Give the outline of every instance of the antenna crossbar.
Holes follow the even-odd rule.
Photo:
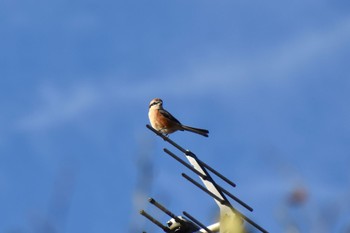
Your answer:
[[[160,132],[156,130],[150,125],[146,125],[146,127],[162,138],[162,139],[170,144],[186,155],[187,158],[192,165],[192,166],[185,162],[169,150],[164,147],[164,151],[176,160],[192,171],[200,177],[205,186],[205,187],[200,184],[184,173],[181,175],[196,186],[209,195],[214,198],[218,205],[220,209],[220,214],[224,213],[231,218],[235,218],[236,214],[257,229],[264,233],[268,233],[269,232],[234,208],[230,203],[226,197],[225,194],[244,207],[250,211],[254,209],[247,204],[236,197],[224,188],[217,184],[211,177],[209,171],[233,187],[236,187],[236,184],[214,169],[207,164],[196,157],[196,155],[189,150],[186,150],[182,147],[173,141],[168,137]],[[149,201],[156,206],[164,212],[173,218],[178,222],[181,220],[161,205],[152,199]],[[160,227],[166,232],[170,232],[170,229],[160,223],[142,210],[140,213]],[[211,231],[187,213],[183,211],[183,214],[205,230],[210,233]]]
[[[185,149],[176,143],[168,137],[164,135],[160,132],[156,130],[151,126],[150,125],[146,125],[146,127],[162,138],[164,140],[179,150],[187,156],[190,156],[195,158],[199,164],[203,166],[227,183],[233,187],[236,187],[236,184],[217,171],[210,166],[204,162],[198,159],[193,152],[190,151]]]
[[[204,175],[196,169],[191,166],[183,160],[170,151],[168,149],[164,148],[164,151],[176,160],[189,169],[195,173],[203,179],[207,181],[208,177]],[[231,198],[244,207],[250,211],[253,211],[253,208],[232,194],[221,186],[217,184],[216,185],[218,189],[219,189]]]
[[[152,198],[149,198],[149,202],[165,213],[172,218],[174,218],[178,223],[183,222],[183,220],[177,217],[177,216],[167,209],[162,205],[158,202]]]
[[[233,187],[236,187],[236,184],[217,171],[204,162],[198,159],[198,162],[203,166],[213,173],[227,183]]]
[[[223,199],[222,199],[204,187],[200,184],[184,173],[182,173],[182,176],[189,181],[206,193],[222,204],[224,205],[227,204],[227,201]]]
[[[209,233],[214,233],[210,230],[203,224],[195,218],[189,214],[187,212],[183,211],[183,214],[193,222],[203,229]]]
[[[251,207],[247,204],[235,196],[225,189],[219,185],[216,186],[220,189],[220,190],[231,198],[238,203],[244,207],[251,212],[253,211],[253,208]]]
[[[146,211],[142,210],[140,212],[141,216],[142,215],[148,219],[156,225],[162,229],[163,229],[163,231],[168,233],[168,232],[172,231],[170,229],[162,224],[157,220],[147,213]]]
[[[204,174],[199,171],[193,167],[191,166],[183,160],[170,151],[168,149],[164,148],[164,151],[168,154],[173,158],[189,169],[195,173],[203,179],[206,180],[209,178]]]

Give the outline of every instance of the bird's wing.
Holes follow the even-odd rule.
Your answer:
[[[172,121],[174,121],[181,125],[182,124],[178,121],[180,120],[178,120],[167,111],[163,109],[159,109],[159,113],[163,115],[165,117]]]

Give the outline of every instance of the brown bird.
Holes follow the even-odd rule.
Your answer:
[[[163,108],[163,101],[159,98],[155,98],[150,102],[149,107],[149,112],[148,114],[150,122],[153,128],[166,135],[170,134],[178,130],[183,131],[188,131],[199,134],[203,136],[208,137],[208,135],[209,131],[204,129],[196,128],[188,126],[182,124],[173,116],[167,111]]]

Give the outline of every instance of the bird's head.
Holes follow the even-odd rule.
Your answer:
[[[162,107],[163,101],[159,98],[155,98],[150,102],[149,107],[149,108],[154,107],[158,107],[156,108]]]

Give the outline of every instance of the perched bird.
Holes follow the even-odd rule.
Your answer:
[[[187,126],[182,124],[173,116],[167,111],[162,107],[163,101],[159,98],[155,98],[150,102],[149,107],[149,112],[148,114],[150,122],[153,128],[166,135],[170,134],[178,130],[183,131],[188,131],[199,134],[203,136],[208,137],[208,135],[209,131],[204,129],[196,128]]]

